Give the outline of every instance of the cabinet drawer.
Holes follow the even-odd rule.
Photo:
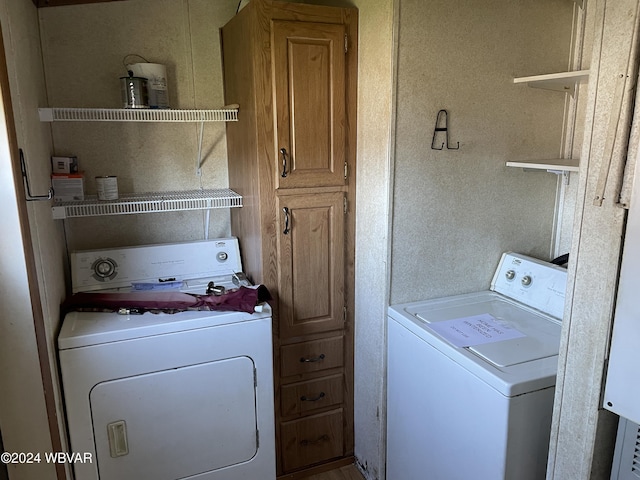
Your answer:
[[[310,417],[283,423],[281,427],[281,448],[284,471],[289,471],[333,458],[342,456],[344,448],[343,437],[343,409],[339,409]]]
[[[339,405],[343,402],[343,377],[341,374],[314,380],[297,383],[281,387],[281,414],[285,416],[306,414],[322,408]]]
[[[343,366],[343,337],[339,336],[288,345],[281,347],[281,376],[285,377],[298,374],[302,374],[327,369],[339,367]]]

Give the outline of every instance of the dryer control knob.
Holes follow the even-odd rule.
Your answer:
[[[516,274],[514,270],[509,270],[505,273],[505,277],[508,279],[506,280],[512,280],[514,279]]]
[[[532,282],[532,277],[528,275],[527,275],[523,277],[521,282],[523,286],[530,286]]]
[[[115,276],[117,266],[114,260],[110,258],[101,258],[96,260],[92,266],[94,273],[94,278],[101,280],[109,279]]]

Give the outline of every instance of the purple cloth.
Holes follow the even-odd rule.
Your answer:
[[[240,287],[218,296],[212,295],[201,295],[178,292],[144,292],[108,293],[82,292],[73,295],[62,304],[63,313],[71,311],[117,311],[122,308],[129,309],[136,309],[141,313],[145,311],[151,311],[173,313],[190,310],[219,311],[238,311],[253,313],[256,305],[273,299],[264,284],[254,287]]]

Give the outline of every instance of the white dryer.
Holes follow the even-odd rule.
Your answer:
[[[186,311],[175,313],[147,313],[141,314],[76,311],[66,314],[58,340],[59,352],[70,441],[72,452],[92,461],[74,463],[75,480],[173,480],[187,478],[203,480],[258,480],[275,478],[275,443],[274,434],[271,311],[265,303],[261,312],[217,311]],[[159,245],[76,253],[72,259],[74,291],[128,291],[134,283],[137,288],[202,293],[212,280],[217,287],[234,288],[233,273],[241,271],[237,239],[230,238],[183,244]]]
[[[387,480],[541,480],[545,478],[566,280],[566,271],[560,267],[525,256],[510,253],[503,255],[488,291],[393,306],[389,308],[388,335],[387,432]]]

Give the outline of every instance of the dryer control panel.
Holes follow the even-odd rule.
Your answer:
[[[155,283],[168,285],[181,284],[188,280],[227,276],[243,271],[237,238],[231,237],[182,243],[147,245],[100,250],[73,252],[71,256],[72,292],[130,288],[135,283]]]
[[[550,263],[524,255],[511,252],[503,254],[491,284],[491,290],[506,296],[526,305],[548,314],[556,318],[561,319],[563,315],[566,287],[567,274],[566,269]]]

